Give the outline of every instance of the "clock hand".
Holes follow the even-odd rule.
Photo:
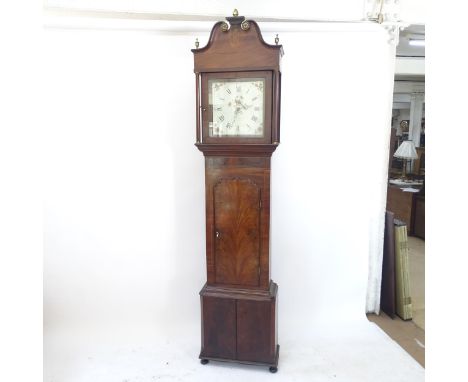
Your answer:
[[[234,112],[234,116],[232,122],[231,126],[232,125],[233,127],[236,120],[236,118],[238,114],[238,110],[236,107],[236,110]]]
[[[240,106],[239,105],[243,108],[245,109],[249,108],[245,106],[239,98],[236,98],[235,100],[236,106]],[[236,113],[239,109],[240,108],[236,108]]]
[[[240,105],[246,110],[252,106],[253,105],[246,106],[240,101],[239,100]]]
[[[232,122],[232,127],[237,126],[237,132],[239,132],[239,126],[238,124],[236,125],[236,120],[238,115],[241,114],[242,111],[240,107],[239,106],[240,103],[239,100],[235,100],[237,106],[236,107],[234,111],[234,116]]]

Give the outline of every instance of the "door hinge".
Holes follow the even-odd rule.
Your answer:
[[[260,198],[259,203],[259,209],[263,208],[262,207],[262,202]]]

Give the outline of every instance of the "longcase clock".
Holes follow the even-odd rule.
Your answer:
[[[206,249],[207,281],[200,293],[202,318],[202,341],[200,359],[204,365],[210,360],[228,361],[269,366],[272,373],[277,371],[279,351],[277,336],[277,296],[278,286],[270,279],[270,158],[280,141],[280,89],[281,83],[280,60],[283,54],[282,45],[268,45],[263,39],[257,23],[238,15],[236,10],[233,16],[214,24],[206,47],[194,49],[194,70],[196,77],[196,145],[205,158],[206,220]]]

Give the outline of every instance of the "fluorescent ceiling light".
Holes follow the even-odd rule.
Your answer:
[[[416,46],[425,46],[425,40],[420,39],[418,40],[410,39],[409,41],[409,45]]]

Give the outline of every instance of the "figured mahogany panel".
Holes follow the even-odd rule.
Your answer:
[[[227,298],[221,298],[201,296],[202,310],[202,355],[206,357],[229,358],[236,359],[236,330],[236,300]]]
[[[260,188],[254,183],[247,179],[233,178],[235,179],[222,179],[214,186],[215,242],[215,259],[216,283],[250,286],[259,286],[260,238]]]
[[[243,361],[274,362],[276,350],[275,335],[272,330],[274,317],[275,300],[267,301],[241,300],[237,300],[237,359]]]

